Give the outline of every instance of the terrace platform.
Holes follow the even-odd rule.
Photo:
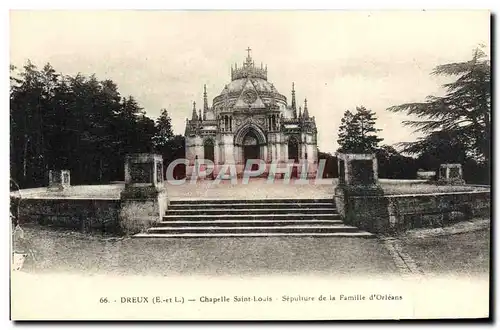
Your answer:
[[[243,184],[240,178],[235,185],[228,180],[224,180],[217,184],[210,180],[199,181],[191,183],[188,179],[183,185],[173,185],[167,182],[164,183],[170,200],[188,199],[193,200],[200,199],[204,200],[209,199],[273,199],[304,198],[319,199],[333,197],[334,189],[337,184],[337,179],[323,179],[317,180],[311,179],[308,184],[303,184],[298,180],[291,179],[289,185],[282,180],[277,180],[270,184],[264,178],[251,178],[247,184]],[[32,199],[90,199],[119,200],[121,192],[124,188],[124,183],[116,182],[111,184],[99,185],[79,185],[71,186],[62,191],[49,191],[47,187],[24,189],[18,192],[12,192],[10,196]],[[378,179],[386,195],[446,193],[453,192],[489,191],[489,187],[485,187],[469,185],[441,186],[428,184],[423,180],[404,180]]]

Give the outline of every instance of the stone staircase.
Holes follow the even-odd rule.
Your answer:
[[[169,208],[162,221],[158,222],[144,233],[133,235],[137,238],[148,238],[239,237],[251,236],[255,237],[284,236],[321,236],[344,237],[362,237],[367,238],[374,237],[373,234],[360,230],[356,227],[348,226],[343,223],[331,199],[262,199],[260,200],[175,200],[170,202]]]

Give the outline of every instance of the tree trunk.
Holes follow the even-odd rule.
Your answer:
[[[27,173],[27,147],[29,142],[29,138],[26,133],[24,136],[25,138],[23,152],[23,182],[24,184],[26,179]]]
[[[102,167],[103,163],[102,161],[102,157],[100,157],[99,162],[99,171],[98,175],[99,183],[103,182],[102,181]]]

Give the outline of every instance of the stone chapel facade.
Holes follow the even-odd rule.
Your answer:
[[[222,169],[226,175],[224,164],[235,166],[238,177],[243,174],[248,159],[262,159],[266,164],[266,169],[262,175],[266,176],[269,172],[271,163],[279,163],[278,167],[285,166],[287,162],[293,162],[292,177],[306,176],[312,177],[316,176],[318,160],[316,119],[310,116],[306,98],[303,109],[297,106],[294,87],[292,83],[291,104],[287,104],[287,98],[278,92],[272,83],[267,80],[267,66],[256,67],[250,55],[250,49],[247,49],[248,55],[242,67],[231,67],[231,82],[225,86],[220,94],[214,98],[210,108],[205,85],[203,97],[203,109],[197,110],[194,101],[191,119],[186,119],[185,139],[186,143],[186,158],[189,163],[186,168],[187,177],[200,170],[200,166],[212,166],[203,161],[205,159],[214,162],[213,176],[217,176]]]

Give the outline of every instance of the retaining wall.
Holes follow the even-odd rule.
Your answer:
[[[110,233],[117,233],[121,232],[119,221],[119,214],[122,202],[118,199],[82,199],[60,198],[47,199],[41,198],[24,198],[20,200],[19,209],[19,221],[21,225],[24,223],[38,223],[44,225],[50,225],[78,230],[86,232],[95,231]],[[19,203],[19,199],[15,198],[11,198],[11,203]]]
[[[362,196],[336,196],[336,201],[345,203],[342,207],[337,207],[347,223],[375,233],[391,233],[404,231],[409,229],[427,227],[438,227],[475,217],[490,216],[490,191],[475,191],[473,192],[459,192],[424,194],[392,195],[372,196],[368,195]]]

